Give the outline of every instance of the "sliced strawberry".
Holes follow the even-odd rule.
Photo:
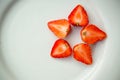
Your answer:
[[[81,43],[76,45],[75,45],[73,49],[74,57],[75,59],[79,61],[88,65],[92,64],[92,60],[91,51],[92,53],[91,48],[88,44]]]
[[[71,27],[69,22],[65,19],[58,19],[60,20],[55,20],[48,22],[48,26],[51,31],[59,38],[65,38],[71,30]]]
[[[72,50],[69,44],[66,40],[60,39],[58,39],[54,44],[54,45],[51,51],[51,56],[55,58],[62,58],[70,56],[72,54]]]
[[[69,22],[73,25],[76,26],[86,26],[89,22],[87,13],[83,7],[84,6],[78,5],[73,9],[73,10],[68,17]]]
[[[93,44],[99,41],[104,39],[104,37],[105,39],[107,35],[106,34],[106,33],[101,30],[96,26],[92,24],[91,24],[87,26],[82,29],[80,33],[81,35],[82,40],[87,43],[89,44]]]

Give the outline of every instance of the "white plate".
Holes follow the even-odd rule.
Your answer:
[[[119,5],[120,1],[116,0],[105,0],[107,1],[102,0],[98,1],[94,0],[93,1],[87,0],[50,0],[52,1],[44,0],[37,1],[27,0],[24,0],[20,1],[12,1],[12,3],[8,1],[9,2],[8,6],[6,1],[1,1],[2,6],[3,10],[1,8],[1,25],[0,23],[1,31],[0,37],[1,45],[0,43],[1,51],[1,60],[0,64],[1,72],[0,70],[1,75],[0,80],[13,80],[120,80],[119,73],[120,75],[120,64],[119,60],[120,56],[119,52],[119,42],[120,38],[118,36],[120,33],[119,29],[120,24],[118,24],[119,22],[119,16],[120,10],[116,10],[120,7]],[[100,42],[93,46],[93,64],[89,66],[76,61],[71,57],[63,59],[54,59],[50,57],[50,51],[53,44],[58,38],[54,36],[52,32],[48,29],[47,24],[48,21],[57,19],[66,18],[67,20],[67,17],[71,11],[77,4],[80,4],[84,6],[89,16],[90,22],[98,26],[107,33],[108,36],[106,40]],[[71,45],[72,47],[76,44],[82,42],[80,38],[79,32],[81,28],[74,28],[71,33],[66,39]],[[7,9],[6,6],[3,5],[7,5]]]

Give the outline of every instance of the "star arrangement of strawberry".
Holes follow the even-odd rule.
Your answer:
[[[48,28],[60,39],[56,40],[56,41],[53,46],[51,50],[51,51],[50,55],[54,58],[65,58],[69,56],[73,53],[73,55],[74,59],[78,61],[88,65],[92,64],[93,59],[92,58],[92,50],[90,44],[94,44],[106,38],[107,36],[107,34],[96,26],[97,25],[91,24],[89,24],[89,19],[86,11],[83,6],[79,4],[79,5],[76,6],[71,12],[68,17],[68,19],[61,19],[50,21],[48,23]],[[71,47],[69,43],[65,40],[63,39],[70,33],[71,29],[71,25],[79,27],[82,27],[82,30],[80,30],[80,34],[81,38],[84,42],[84,43],[75,44],[73,48],[73,50]]]

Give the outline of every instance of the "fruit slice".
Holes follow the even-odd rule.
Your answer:
[[[87,43],[89,44],[93,44],[101,40],[105,39],[107,35],[106,34],[105,32],[101,30],[96,26],[92,24],[91,24],[87,26],[82,29],[80,33],[81,35],[82,40]]]
[[[73,49],[74,57],[77,61],[79,61],[88,65],[92,64],[92,58],[91,54],[92,50],[91,52],[91,48],[88,44],[82,43],[75,45]]]
[[[71,30],[71,27],[69,22],[65,19],[58,19],[60,20],[55,20],[48,22],[48,26],[51,31],[59,38],[65,38]]]
[[[58,39],[54,44],[52,49],[51,52],[51,56],[55,58],[62,58],[70,56],[72,54],[72,50],[69,44],[66,40],[60,39]]]
[[[68,17],[69,22],[73,25],[76,26],[86,26],[89,22],[87,13],[83,7],[84,6],[78,5],[73,9],[73,10]]]

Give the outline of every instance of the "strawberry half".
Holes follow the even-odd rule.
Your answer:
[[[68,17],[69,22],[73,25],[76,26],[86,26],[89,22],[87,13],[83,7],[84,6],[78,5],[73,9],[73,10]]]
[[[65,19],[58,19],[60,20],[55,20],[48,22],[48,26],[51,31],[59,38],[65,38],[71,30],[71,27],[69,22]]]
[[[75,45],[73,49],[74,57],[77,61],[79,61],[88,65],[92,64],[92,60],[91,51],[91,47],[87,44],[82,43]]]
[[[92,24],[91,24],[87,26],[82,29],[80,33],[81,35],[82,40],[87,43],[89,44],[93,44],[99,41],[104,39],[104,37],[105,39],[107,35],[106,34],[106,33],[101,30],[96,26]]]
[[[72,54],[72,50],[68,42],[62,39],[58,39],[54,44],[54,45],[51,51],[51,56],[55,58],[62,58],[70,56]]]

